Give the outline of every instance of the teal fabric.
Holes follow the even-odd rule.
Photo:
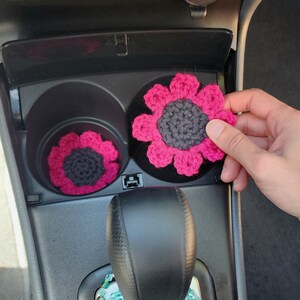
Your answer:
[[[98,300],[124,300],[124,299],[119,289],[116,284],[113,291],[108,291],[109,288],[113,286],[111,285],[116,282],[113,274],[108,274],[100,285],[100,287],[96,293],[96,295],[95,299]],[[186,297],[185,300],[202,300],[197,295],[194,290],[190,288]]]

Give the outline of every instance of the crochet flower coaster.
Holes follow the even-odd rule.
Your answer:
[[[145,102],[152,112],[152,114],[141,114],[134,119],[132,126],[132,133],[133,137],[140,141],[146,142],[150,142],[147,152],[147,156],[151,164],[158,168],[162,168],[172,163],[179,175],[192,176],[198,173],[200,167],[205,159],[209,161],[214,162],[223,158],[224,154],[206,135],[205,127],[209,120],[216,119],[221,119],[232,125],[235,125],[237,118],[230,110],[224,110],[224,98],[222,92],[216,84],[211,84],[198,91],[200,84],[195,76],[188,74],[176,74],[170,84],[169,89],[159,84],[155,84],[146,94],[144,97]]]
[[[50,179],[54,186],[59,187],[64,194],[75,195],[80,195],[94,192],[100,190],[113,181],[118,176],[119,165],[116,161],[118,157],[118,153],[111,141],[103,141],[101,137],[98,133],[91,131],[86,131],[79,136],[73,132],[61,137],[58,146],[52,147],[48,158],[48,162]]]

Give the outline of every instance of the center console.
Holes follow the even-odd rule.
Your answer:
[[[146,158],[146,146],[132,137],[131,126],[136,115],[147,111],[140,101],[149,88],[157,83],[167,86],[176,73],[192,73],[204,86],[211,83],[218,84],[224,94],[242,87],[236,85],[238,73],[243,62],[238,51],[243,51],[243,37],[239,38],[240,31],[245,25],[258,1],[222,0],[210,1],[95,1],[29,1],[6,1],[0,16],[0,22],[8,22],[11,26],[1,44],[2,61],[0,74],[1,116],[3,123],[1,136],[11,174],[27,252],[28,270],[32,299],[88,299],[86,295],[95,295],[96,289],[90,282],[101,279],[95,272],[102,267],[111,273],[109,255],[106,240],[106,222],[110,202],[115,196],[130,193],[135,190],[141,193],[148,188],[171,188],[181,190],[188,200],[194,218],[196,234],[196,257],[210,277],[202,280],[203,299],[209,299],[208,285],[213,288],[213,294],[216,299],[242,299],[246,297],[238,195],[231,190],[231,186],[220,181],[221,163],[204,163],[197,174],[191,177],[178,175],[172,166],[159,169],[152,166]],[[79,135],[90,130],[97,132],[105,139],[111,140],[119,153],[118,160],[119,167],[117,177],[103,189],[83,195],[66,195],[51,183],[47,161],[50,149],[58,144],[60,138],[71,131]]]

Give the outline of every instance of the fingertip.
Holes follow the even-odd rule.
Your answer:
[[[221,180],[226,183],[228,183],[232,181],[230,177],[231,177],[229,172],[225,169],[223,168],[221,175]]]
[[[225,129],[225,125],[223,121],[215,119],[214,119],[210,121],[209,121],[206,126],[206,132],[209,137],[213,139],[218,139],[218,138],[224,130]]]
[[[237,177],[240,171],[241,167],[240,163],[230,156],[226,156],[224,163],[223,168],[221,175],[221,180],[226,183],[234,181]]]
[[[233,184],[233,188],[235,192],[241,192],[247,187],[247,183],[242,185],[240,184],[242,183],[238,182],[234,181]]]
[[[224,108],[230,110],[231,110],[231,108],[230,97],[232,93],[228,93],[230,94],[226,94],[224,97],[225,101],[224,104]]]
[[[233,184],[233,188],[235,192],[242,192],[245,188],[246,187],[242,188],[239,184],[234,183],[236,182],[234,180]]]
[[[244,168],[241,168],[240,172],[236,179],[235,179],[233,183],[233,187],[234,191],[239,192],[241,192],[247,187],[248,183],[248,174]]]

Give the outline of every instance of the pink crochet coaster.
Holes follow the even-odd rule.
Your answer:
[[[118,157],[118,153],[111,141],[103,141],[101,135],[92,131],[86,131],[79,136],[75,133],[70,133],[60,138],[58,146],[53,146],[48,157],[49,176],[53,185],[59,188],[64,194],[75,195],[79,195],[91,193],[101,189],[116,179],[119,169],[119,165],[116,161]]]
[[[205,159],[209,161],[214,162],[223,158],[224,154],[206,135],[205,127],[209,120],[216,119],[220,119],[232,125],[236,125],[237,117],[230,111],[224,109],[224,98],[222,92],[216,84],[211,84],[206,86],[199,91],[200,84],[195,76],[188,74],[178,74],[172,79],[169,88],[156,83],[144,96],[145,103],[153,113],[151,114],[141,114],[134,119],[132,126],[132,133],[133,137],[142,142],[150,142],[147,152],[147,156],[151,164],[158,168],[163,168],[173,163],[178,174],[188,176],[192,176],[199,173],[199,169]]]

